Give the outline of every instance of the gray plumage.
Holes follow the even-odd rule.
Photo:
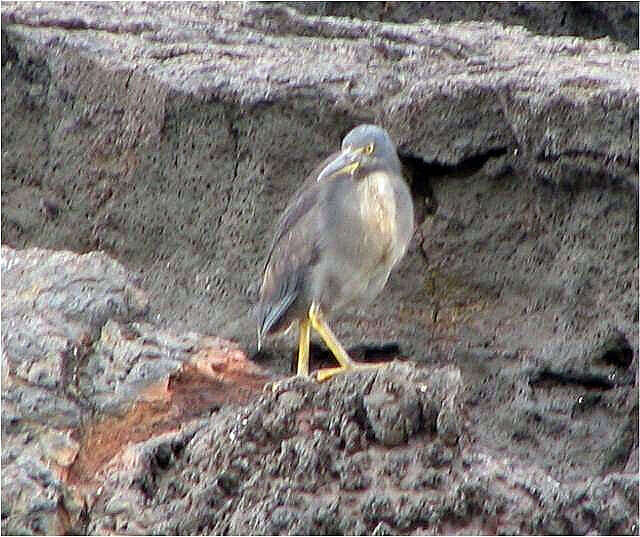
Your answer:
[[[409,190],[401,175],[401,166],[394,145],[386,131],[374,125],[361,125],[348,133],[342,144],[342,150],[325,160],[308,178],[292,199],[279,220],[265,265],[257,313],[259,339],[287,328],[294,322],[306,319],[311,305],[316,304],[325,314],[348,306],[366,304],[382,290],[392,269],[404,255],[413,233],[413,204]]]

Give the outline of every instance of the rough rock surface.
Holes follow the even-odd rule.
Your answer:
[[[612,9],[606,39],[542,36],[494,22],[438,23],[391,9],[387,19],[411,24],[308,15],[278,4],[2,3],[2,242],[2,296],[2,532],[183,533],[638,533],[638,53],[615,39],[630,42]],[[274,221],[301,180],[353,125],[366,121],[384,124],[398,144],[417,209],[418,230],[409,254],[375,305],[337,318],[336,329],[347,344],[398,341],[405,361],[376,374],[346,377],[321,386],[296,379],[261,392],[270,372],[287,374],[294,340],[271,341],[258,366],[246,359],[256,348],[250,311]]]
[[[639,5],[635,2],[516,2],[503,3],[495,2],[417,2],[281,2],[307,14],[340,17],[347,17],[401,23],[415,23],[426,19],[446,23],[457,21],[497,21],[503,24],[523,26],[533,32],[545,35],[571,35],[592,38],[609,37],[637,49],[639,44],[638,21]]]
[[[190,427],[190,421],[229,403],[246,403],[268,378],[234,343],[193,333],[174,335],[145,322],[149,300],[122,266],[102,253],[78,254],[35,249],[17,251],[3,245],[2,250],[2,533],[38,533],[57,534],[84,530],[87,523],[86,492],[98,486],[94,475],[129,443],[145,441],[183,426]]]

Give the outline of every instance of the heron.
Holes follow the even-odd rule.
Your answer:
[[[362,363],[353,360],[339,341],[327,322],[328,316],[344,308],[369,304],[385,286],[391,271],[405,255],[414,231],[414,213],[411,193],[402,176],[401,165],[395,146],[386,130],[376,125],[366,124],[352,129],[343,139],[340,151],[330,156],[313,171],[293,197],[279,219],[265,263],[256,314],[258,326],[258,348],[265,336],[287,330],[297,322],[299,328],[297,374],[309,377],[309,351],[311,327],[317,332],[340,366],[317,370],[316,379],[321,382],[345,372],[377,369],[387,363]]]

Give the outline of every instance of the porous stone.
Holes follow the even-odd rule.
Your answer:
[[[404,379],[398,376],[390,377],[386,375],[377,377],[371,388],[370,393],[363,398],[363,403],[366,414],[376,439],[383,444],[391,447],[407,441],[409,437],[419,431],[422,426],[422,416],[419,396],[413,386],[406,388]]]
[[[3,532],[150,533],[637,533],[638,374],[638,61],[635,5],[512,4],[496,6],[388,5],[343,6],[258,4],[2,3],[2,241],[2,264]],[[262,394],[265,374],[245,359],[256,347],[251,312],[274,223],[288,199],[315,164],[338,147],[343,134],[362,121],[382,124],[395,139],[416,206],[416,234],[407,254],[375,304],[336,319],[335,329],[344,344],[397,342],[410,364],[396,364],[377,374],[346,375],[322,386],[300,379],[279,384]],[[268,342],[259,358],[274,372],[289,373],[294,338]],[[399,387],[387,401],[383,381]],[[234,337],[236,345],[201,333]]]

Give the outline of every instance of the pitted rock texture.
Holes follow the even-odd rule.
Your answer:
[[[98,251],[83,255],[39,249],[15,250],[2,245],[2,533],[53,534],[84,531],[87,491],[99,486],[94,475],[130,442],[141,442],[181,426],[196,417],[231,402],[247,402],[268,378],[234,343],[193,333],[175,335],[146,323],[149,300],[123,266]]]
[[[414,2],[281,2],[307,14],[340,17],[347,17],[401,23],[416,23],[425,19],[445,23],[457,21],[498,21],[505,25],[523,26],[533,32],[545,35],[572,35],[590,38],[597,38],[608,36],[617,41],[622,41],[631,48],[638,48],[638,4],[633,2],[593,2],[589,3],[561,2],[548,3],[538,2],[511,2],[507,3],[487,2],[419,2]]]
[[[516,241],[526,230],[534,240],[551,221],[549,246],[531,260],[546,273],[554,261],[554,240],[570,243],[580,240],[580,229],[562,229],[574,196],[583,197],[587,212],[603,190],[608,193],[596,208],[611,220],[635,208],[635,197],[624,189],[638,181],[637,83],[638,54],[609,39],[590,41],[572,37],[538,37],[521,28],[489,23],[436,24],[427,20],[411,25],[301,15],[294,9],[272,4],[46,4],[36,9],[33,4],[3,4],[3,241],[18,248],[30,245],[86,251],[101,248],[140,273],[153,299],[153,318],[252,343],[254,328],[250,313],[275,221],[291,194],[321,159],[336,149],[348,128],[367,120],[387,127],[407,164],[420,220],[433,213],[460,232],[477,213],[475,252],[455,240],[456,258],[481,271],[449,270],[455,289],[465,282],[485,288],[488,277],[509,297],[530,296],[502,262],[486,266],[495,253],[507,256],[515,246],[483,244],[485,235]],[[415,335],[425,332],[420,310],[404,318],[395,334],[385,305],[367,312],[363,327],[346,317],[344,335],[351,345],[365,338],[416,340],[410,350],[434,347],[429,338]],[[419,305],[432,298],[422,289],[432,247],[417,243],[406,265],[408,285],[385,294],[392,305],[416,296]],[[464,202],[465,215],[459,209],[458,192],[470,183],[485,196]],[[614,257],[600,262],[617,268],[627,262]],[[618,224],[623,234],[636,224],[623,218]],[[439,242],[440,231],[418,234]],[[518,260],[516,271],[525,275],[529,267]],[[505,218],[506,208],[516,213],[514,223]]]
[[[456,368],[422,368],[396,363],[381,371],[343,376],[323,385],[297,378],[274,386],[247,407],[222,409],[215,417],[199,422],[192,430],[169,435],[132,447],[105,469],[104,488],[93,498],[88,532],[101,534],[147,532],[158,534],[298,534],[302,535],[343,534],[508,533],[525,534],[538,533],[633,532],[633,506],[637,504],[638,475],[618,474],[561,484],[535,465],[523,466],[485,452],[464,435],[453,444],[445,442],[433,423],[432,406],[439,415],[444,411],[443,401],[460,386]],[[402,413],[407,399],[415,400],[416,424],[406,439],[392,448],[378,441],[378,432],[367,411],[367,399],[393,394],[395,400],[387,409]],[[379,426],[393,435],[395,419]]]
[[[138,3],[2,3],[2,231],[3,249],[2,328],[3,350],[3,531],[8,532],[345,532],[637,533],[638,453],[638,51],[629,51],[623,14],[607,11],[606,39],[539,36],[522,28],[489,21],[444,23],[402,16],[403,7],[389,4],[388,20],[365,5],[361,19],[311,15],[279,4],[142,4]],[[319,387],[305,382],[277,395],[259,395],[269,373],[289,374],[296,339],[271,340],[253,365],[255,327],[250,313],[275,220],[307,173],[339,144],[344,133],[362,121],[383,124],[397,143],[416,206],[417,231],[407,256],[372,307],[342,314],[333,325],[344,344],[397,342],[410,365],[397,391],[381,389],[386,374]],[[345,399],[355,401],[359,416],[338,432],[323,425],[309,433],[285,416],[316,411],[316,389],[344,416]],[[379,450],[415,461],[389,465],[444,493],[419,505],[401,499],[391,471],[378,470]],[[250,431],[231,428],[235,416],[255,413],[258,462],[248,453],[250,479],[227,458]],[[445,453],[434,474],[415,460],[415,445]],[[519,4],[515,13],[553,13],[553,5]],[[422,385],[413,381],[426,371],[448,371]],[[442,399],[432,399],[446,383],[456,387]],[[566,31],[592,37],[592,29],[573,26]],[[319,452],[329,457],[330,468],[317,461]],[[196,445],[215,446],[217,458]],[[94,496],[109,478],[108,494]]]
[[[589,533],[634,533],[637,526],[638,468],[619,468],[636,442],[632,418],[638,407],[619,410],[628,417],[625,439],[613,439],[611,454],[616,466],[602,466],[602,475],[589,475],[566,482],[556,480],[557,469],[534,457],[518,457],[485,444],[465,406],[463,381],[459,368],[396,363],[376,372],[340,376],[325,384],[298,378],[273,382],[230,343],[193,334],[173,335],[146,322],[147,300],[121,266],[99,253],[85,255],[37,250],[16,251],[3,246],[3,369],[3,502],[2,525],[4,533],[177,534],[260,534]],[[21,381],[13,340],[24,341],[35,319],[48,318],[50,332],[43,333],[29,370],[41,370],[51,356],[59,356],[67,373],[58,385],[38,376]],[[565,409],[554,400],[552,410],[521,397],[520,405],[506,397],[515,424],[526,434],[536,420],[566,442],[568,433],[561,425]],[[601,395],[595,393],[571,409],[582,420],[603,419]],[[78,348],[63,330],[73,316],[75,329],[83,333],[82,352],[61,352],[59,339],[67,337],[66,348]],[[609,360],[624,356],[619,335],[602,343]],[[92,298],[79,309],[72,295],[82,281],[81,299]],[[75,409],[75,419],[68,422],[65,404]],[[15,404],[35,397],[45,391],[33,405]],[[35,273],[23,278],[24,268],[36,266]],[[522,414],[523,404],[531,406],[530,414]],[[111,307],[128,302],[126,310]]]
[[[78,370],[91,349],[91,343],[107,319],[112,318],[124,322],[143,316],[147,308],[147,299],[121,265],[98,252],[81,256],[68,252],[55,252],[38,249],[16,251],[4,246],[2,250],[2,475],[2,532],[61,534],[67,530],[65,510],[78,515],[82,508],[65,487],[62,479],[76,458],[80,446],[74,434],[91,414],[89,402],[78,396]]]

